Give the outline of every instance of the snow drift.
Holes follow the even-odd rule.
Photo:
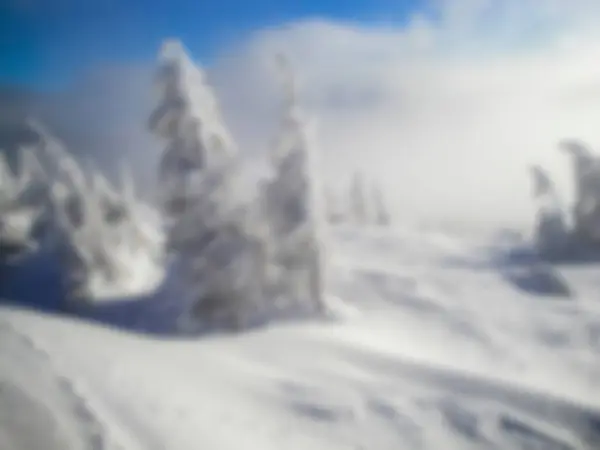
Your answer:
[[[44,369],[74,386],[75,396],[60,390],[48,406],[79,435],[86,437],[92,423],[96,438],[125,449],[254,448],[341,449],[351,447],[386,449],[488,448],[509,449],[593,450],[600,441],[600,399],[597,393],[600,312],[595,297],[597,270],[565,269],[564,274],[577,292],[577,301],[552,297],[535,297],[507,282],[495,265],[495,250],[484,245],[491,240],[422,230],[370,231],[349,228],[336,232],[330,248],[333,258],[327,294],[341,299],[334,321],[281,324],[247,333],[186,340],[149,339],[77,321],[6,308],[0,309],[0,316],[31,343],[24,347],[10,333],[2,336],[2,359],[12,375],[18,366],[14,359],[35,349],[45,356]],[[88,414],[75,416],[61,404],[86,405]],[[505,239],[492,242],[499,248],[515,244]]]

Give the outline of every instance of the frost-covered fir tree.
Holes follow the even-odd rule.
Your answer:
[[[372,205],[373,223],[380,226],[389,226],[391,223],[391,216],[390,214],[384,198],[383,193],[379,185],[373,183],[371,192],[372,194]]]
[[[189,58],[180,42],[175,40],[169,40],[164,43],[159,56],[157,83],[160,94],[158,105],[152,113],[149,124],[152,131],[165,140],[167,144],[159,166],[159,180],[161,184],[162,205],[167,217],[175,221],[191,207],[199,187],[205,188],[209,178],[220,186],[214,190],[213,197],[228,197],[230,180],[225,174],[235,160],[235,146],[223,124],[215,97],[207,84],[203,73]]]
[[[360,225],[365,225],[370,222],[369,213],[369,202],[367,198],[364,177],[361,173],[357,171],[354,174],[351,180],[349,192],[350,196],[350,210],[352,218],[355,224]]]
[[[2,154],[0,154],[0,240],[2,242],[0,251],[4,256],[17,250],[19,246],[25,245],[29,250],[37,249],[43,236],[47,233],[50,217],[51,182],[48,172],[40,160],[40,154],[35,143],[31,143],[18,149],[16,160],[12,168],[5,164]],[[30,129],[32,136],[37,136],[36,129]],[[12,247],[11,251],[7,253],[7,247]]]
[[[86,248],[79,242],[78,233],[83,225],[84,211],[86,206],[85,195],[87,191],[86,176],[83,170],[74,158],[65,150],[61,142],[55,138],[45,126],[36,120],[30,119],[28,125],[37,136],[37,140],[32,149],[47,174],[48,186],[48,201],[44,216],[44,236],[42,245],[45,251],[53,254],[60,269],[64,291],[66,304],[78,303],[89,299],[89,293],[86,288],[90,268],[84,259],[81,249]],[[98,237],[94,235],[90,241],[98,243]]]
[[[276,283],[277,289],[273,295],[298,303],[300,309],[320,313],[324,311],[324,293],[325,269],[323,243],[324,209],[322,192],[315,167],[314,154],[306,123],[301,114],[298,102],[296,79],[286,58],[279,54],[276,59],[282,80],[284,91],[282,119],[279,132],[271,157],[274,175],[266,187],[267,213],[272,235],[271,254],[279,270]]]
[[[126,219],[125,224],[130,227],[132,237],[127,241],[133,250],[140,248],[149,249],[154,262],[159,265],[164,265],[164,236],[160,229],[160,216],[157,210],[150,205],[140,201],[140,197],[137,193],[135,188],[133,175],[129,167],[122,163],[120,166],[120,183],[116,191],[118,193],[120,206],[124,209]]]
[[[575,187],[575,202],[573,214],[574,218],[574,234],[585,245],[595,244],[600,246],[600,159],[582,142],[575,140],[564,140],[558,146],[571,157]]]
[[[148,229],[153,227],[141,212],[144,208],[143,202],[130,196],[126,199],[111,183],[92,166],[85,168],[63,148],[62,144],[40,124],[33,123],[39,139],[32,149],[48,174],[48,200],[44,213],[45,232],[41,244],[47,257],[54,258],[59,267],[64,289],[65,301],[70,307],[92,302],[100,297],[133,295],[151,290],[160,280],[162,269],[160,238],[149,237]],[[145,279],[132,277],[132,272],[145,268]],[[30,159],[23,167],[35,168],[34,160]],[[147,223],[142,227],[136,225],[143,221]]]
[[[259,273],[261,269],[257,263],[260,244],[250,229],[247,205],[240,196],[239,181],[239,161],[235,146],[223,123],[216,99],[206,81],[203,72],[188,57],[181,43],[175,40],[167,40],[160,51],[157,83],[161,98],[150,119],[150,129],[165,140],[166,145],[159,167],[160,187],[163,212],[167,223],[167,245],[177,261],[190,306],[190,318],[196,323],[242,327],[257,305],[262,278]]]
[[[22,156],[19,172],[15,174],[4,157],[0,152],[0,262],[6,262],[31,250],[35,247],[35,224],[39,221],[44,207],[40,202],[39,195],[32,195],[32,188],[36,185],[34,175],[24,163],[24,159]],[[28,155],[25,160],[32,156]]]
[[[338,194],[329,188],[324,191],[326,212],[328,222],[332,224],[338,224],[343,223],[346,218]]]
[[[537,249],[544,256],[550,258],[557,258],[564,257],[570,246],[570,235],[567,225],[564,211],[557,193],[554,184],[546,172],[540,166],[532,166],[531,173],[533,184],[533,196],[536,203],[537,210],[534,228],[534,238]]]

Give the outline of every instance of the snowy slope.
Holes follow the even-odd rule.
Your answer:
[[[46,353],[36,347],[28,337],[18,332],[4,320],[0,324],[0,397],[0,449],[34,449],[61,450],[73,448],[82,449],[110,448],[102,428],[84,399],[78,395],[74,385],[68,378],[60,376],[54,371]]]
[[[509,449],[591,449],[600,447],[600,302],[596,298],[600,267],[568,267],[559,269],[573,289],[569,295],[551,295],[522,288],[496,261],[498,252],[511,240],[492,245],[488,239],[409,230],[373,231],[340,230],[330,251],[333,264],[329,281],[332,318],[321,322],[280,324],[246,333],[184,340],[152,338],[96,326],[84,322],[7,308],[0,310],[2,324],[2,386],[7,376],[34,397],[50,404],[73,436],[71,448],[85,448],[75,437],[95,448],[118,444],[125,449],[436,449],[502,448]],[[20,367],[39,363],[33,380]],[[36,389],[43,383],[55,386],[41,393]],[[10,423],[1,415],[0,434]],[[77,414],[77,405],[85,405],[86,414]],[[92,444],[100,435],[103,443]]]

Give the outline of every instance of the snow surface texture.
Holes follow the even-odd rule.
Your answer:
[[[571,288],[571,295],[532,295],[502,273],[509,268],[532,269],[536,264],[500,258],[520,243],[517,236],[506,233],[499,238],[464,236],[439,231],[338,229],[332,244],[333,265],[327,297],[331,320],[282,324],[242,334],[182,340],[158,340],[91,325],[85,322],[8,308],[1,309],[0,364],[4,387],[0,391],[1,411],[10,400],[15,410],[30,417],[25,423],[18,422],[20,415],[1,416],[0,429],[14,441],[45,435],[43,448],[24,441],[16,449],[49,448],[53,438],[60,449],[99,448],[110,443],[125,449],[351,449],[596,449],[600,444],[600,305],[596,300],[599,266],[554,268]],[[52,410],[54,423],[40,418]],[[29,431],[22,437],[19,426]]]
[[[50,450],[110,448],[107,437],[83,398],[79,396],[72,382],[54,372],[47,355],[36,347],[28,337],[17,332],[3,317],[0,323],[0,346],[2,357],[0,361],[0,448],[9,450],[16,449],[41,449]]]

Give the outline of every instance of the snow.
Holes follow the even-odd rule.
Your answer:
[[[260,180],[257,195],[237,195],[241,163],[218,112],[218,104],[202,74],[175,40],[163,47],[157,83],[165,95],[150,118],[150,128],[168,143],[159,173],[166,199],[161,212],[139,201],[129,174],[118,187],[93,168],[83,168],[40,124],[33,125],[41,140],[23,155],[21,170],[13,176],[0,158],[1,229],[0,302],[0,447],[14,449],[274,449],[592,449],[600,447],[600,303],[596,300],[600,265],[592,260],[548,262],[519,230],[476,230],[457,223],[414,226],[360,220],[335,227],[326,226],[313,132],[298,114],[293,77],[288,73],[281,139],[276,146],[273,178]],[[533,233],[538,241],[555,245],[565,229],[548,175],[536,169],[539,228]],[[231,322],[227,332],[208,316],[226,311]],[[302,203],[305,214],[292,221],[288,203]],[[365,193],[358,177],[353,196]],[[318,304],[318,311],[306,313],[302,306]],[[190,176],[184,187],[181,169]]]
[[[437,229],[355,229],[348,227],[331,230],[332,265],[327,293],[329,313],[325,319],[282,323],[235,334],[213,334],[198,338],[169,338],[92,324],[87,321],[4,306],[0,310],[0,447],[5,449],[7,436],[15,449],[93,448],[148,449],[412,449],[595,449],[600,445],[600,304],[597,300],[600,266],[592,264],[538,267],[510,250],[521,243],[516,235],[497,238],[469,233],[459,234]],[[511,274],[518,269],[523,274],[542,270],[548,277],[558,277],[570,287],[569,292],[550,296],[542,286],[523,288]]]
[[[29,338],[19,333],[3,320],[0,324],[0,345],[2,357],[0,361],[0,435],[0,449],[41,449],[56,450],[94,448],[105,443],[105,437],[83,399],[79,397],[68,379],[56,375],[51,368],[46,354],[34,347]]]
[[[84,303],[76,291],[86,292],[85,303],[100,303],[152,293],[162,283],[164,274],[163,253],[163,236],[160,217],[153,207],[140,201],[133,189],[131,179],[124,175],[119,186],[114,186],[93,167],[84,168],[52,135],[39,124],[31,122],[32,131],[39,134],[39,142],[31,148],[22,149],[19,170],[9,167],[0,155],[0,254],[3,265],[0,270],[8,274],[0,285],[0,296],[13,296],[16,291],[23,294],[23,284],[32,284],[31,279],[50,281],[56,292],[50,303]],[[23,302],[22,295],[10,300]]]

